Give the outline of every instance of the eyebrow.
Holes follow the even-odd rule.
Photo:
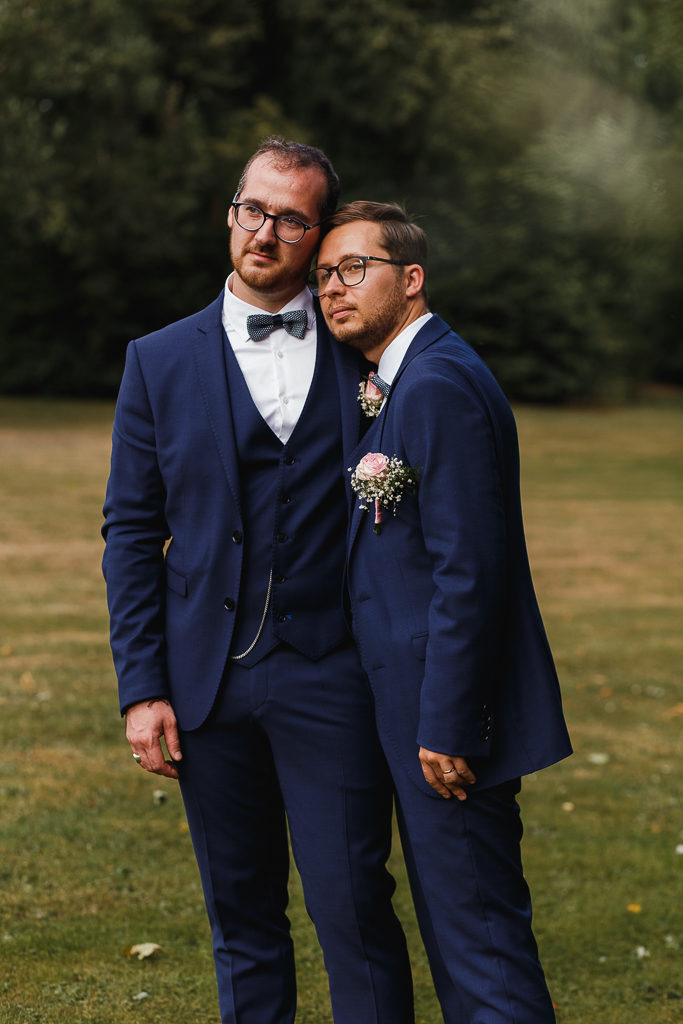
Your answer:
[[[309,222],[306,216],[300,211],[290,208],[288,208],[274,216],[293,216],[299,219],[304,223],[308,224]],[[255,206],[262,210],[265,205],[261,200],[250,198],[240,198],[237,202]],[[310,223],[316,223],[314,221]]]
[[[338,264],[349,258],[364,258],[362,257],[371,258],[367,254],[358,252],[356,253],[348,253],[341,256],[338,260]],[[318,264],[319,269],[328,269],[327,265]]]

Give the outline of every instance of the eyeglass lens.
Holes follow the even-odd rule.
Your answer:
[[[341,281],[344,286],[354,286],[360,284],[364,280],[365,274],[365,261],[359,259],[354,257],[350,257],[339,264],[337,272]],[[331,278],[331,273],[327,268],[322,268],[313,272],[317,288],[322,291],[325,289]]]
[[[274,225],[277,236],[283,241],[294,242],[300,240],[305,232],[304,225],[294,217],[281,216],[274,219]],[[236,207],[235,214],[237,222],[244,230],[255,231],[262,226],[267,216],[259,207],[248,205],[240,205]]]

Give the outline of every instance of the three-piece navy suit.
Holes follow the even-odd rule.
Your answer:
[[[374,532],[374,515],[356,497],[351,520],[347,574],[353,629],[375,699],[380,738],[393,775],[402,842],[416,909],[446,1024],[547,1024],[555,1019],[531,932],[531,906],[520,858],[521,825],[516,800],[520,777],[568,756],[571,748],[562,712],[559,686],[533,589],[522,524],[517,434],[510,406],[482,360],[436,315],[414,336],[380,414],[346,464],[351,470],[368,451],[399,458],[420,475],[417,495],[403,495],[395,516],[385,510],[380,535]],[[418,755],[420,745],[437,753],[466,757],[477,778],[465,802],[440,797],[425,781]]]
[[[111,638],[122,708],[157,695],[168,696],[179,722],[181,746],[180,783],[211,922],[222,1024],[293,1024],[296,1006],[294,960],[287,916],[288,852],[287,824],[309,911],[323,949],[336,1024],[413,1024],[412,987],[405,938],[391,905],[394,884],[385,867],[391,844],[392,784],[377,735],[372,694],[344,619],[341,598],[349,510],[343,475],[343,452],[353,450],[359,438],[359,368],[356,354],[333,343],[319,315],[314,375],[304,409],[287,443],[283,445],[258,412],[221,324],[222,296],[203,312],[130,344],[115,418],[111,472],[105,508],[105,571],[111,617]],[[263,633],[247,657],[232,661],[251,647],[263,615],[270,580],[273,589]]]

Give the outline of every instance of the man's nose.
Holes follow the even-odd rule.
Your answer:
[[[273,245],[277,243],[278,239],[274,229],[275,222],[267,217],[262,226],[255,232],[254,237],[261,245]]]
[[[346,286],[341,281],[337,273],[334,272],[325,287],[324,292],[325,296],[333,295],[337,296],[343,294],[346,290]]]

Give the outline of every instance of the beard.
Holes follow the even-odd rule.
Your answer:
[[[305,275],[308,267],[291,265],[282,260],[277,253],[277,245],[264,245],[254,242],[239,250],[233,243],[234,237],[233,233],[230,246],[230,256],[234,271],[247,286],[256,292],[268,293],[281,290],[300,281],[303,289]],[[273,262],[267,266],[257,267],[247,262],[247,258],[250,253],[261,253],[272,258]]]
[[[355,306],[355,312],[348,322],[339,323],[326,316],[329,328],[335,340],[365,353],[375,348],[393,334],[403,321],[405,314],[404,298],[401,275],[397,275],[393,286],[384,296],[382,301],[361,314]]]

